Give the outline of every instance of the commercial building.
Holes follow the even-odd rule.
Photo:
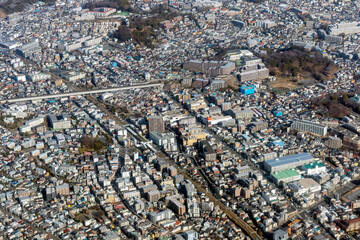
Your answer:
[[[157,145],[161,147],[165,147],[168,148],[172,146],[175,148],[176,148],[175,151],[177,150],[176,145],[176,139],[174,133],[161,133],[153,131],[151,132],[150,133],[150,139]]]
[[[23,45],[16,50],[17,54],[18,54],[23,57],[26,58],[31,56],[35,53],[37,53],[41,51],[41,46],[40,48],[39,42],[35,41],[27,44],[25,44]]]
[[[207,115],[201,115],[201,122],[209,126],[211,125],[215,125],[219,123],[222,123],[227,122],[232,120],[235,121],[231,116],[225,116],[219,113],[215,114]]]
[[[152,190],[154,191],[149,191],[146,196],[147,196],[147,200],[150,202],[157,202],[161,197],[160,191],[158,190]]]
[[[328,127],[324,125],[314,122],[303,120],[295,120],[291,125],[291,129],[298,131],[310,133],[315,135],[324,136],[327,134]]]
[[[264,167],[266,171],[270,173],[277,172],[293,168],[304,165],[310,163],[314,161],[314,158],[308,153],[298,153],[300,154],[296,154],[278,158],[273,159],[265,161]]]
[[[244,86],[240,87],[240,92],[245,95],[247,95],[254,94],[256,87],[257,86],[251,85],[249,86]]]

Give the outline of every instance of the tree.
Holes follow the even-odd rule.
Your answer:
[[[129,27],[122,25],[122,27],[121,25],[115,33],[114,32],[114,37],[118,39],[121,42],[125,42],[132,38],[133,37],[131,29]]]

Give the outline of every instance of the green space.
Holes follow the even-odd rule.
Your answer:
[[[81,154],[85,152],[92,152],[94,151],[99,152],[105,149],[107,145],[105,142],[106,141],[102,141],[98,138],[96,138],[85,136],[84,136],[80,139],[81,147],[79,150]]]
[[[119,12],[121,13],[117,13],[117,15],[123,16],[127,16],[131,13],[127,12]]]

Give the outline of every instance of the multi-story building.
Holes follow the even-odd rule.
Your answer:
[[[291,129],[298,131],[310,133],[315,135],[324,136],[327,134],[328,127],[324,125],[314,122],[303,120],[295,120],[291,125]]]
[[[178,215],[180,215],[180,216],[185,214],[186,212],[186,208],[184,204],[180,203],[180,201],[174,197],[167,197],[168,201],[169,201],[168,203],[168,207],[172,210]]]
[[[147,194],[147,200],[150,202],[155,202],[159,201],[159,200],[161,197],[160,191],[158,190],[152,190],[154,191],[149,191]]]
[[[330,148],[341,148],[342,146],[342,140],[340,138],[333,136],[329,136],[329,138],[325,143],[326,146]]]

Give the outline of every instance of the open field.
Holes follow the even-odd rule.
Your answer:
[[[286,93],[286,92],[300,88],[304,86],[310,85],[315,83],[315,80],[311,79],[302,80],[294,81],[290,78],[281,77],[276,80],[277,81],[270,82],[269,81],[268,86],[272,88],[275,92],[280,93]]]

